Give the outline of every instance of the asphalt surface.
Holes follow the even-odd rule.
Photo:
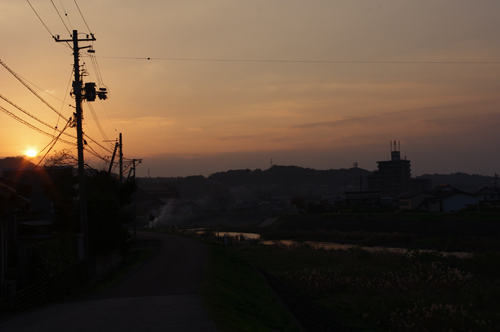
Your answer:
[[[203,266],[207,256],[207,249],[203,244],[193,239],[174,235],[151,233],[138,233],[138,239],[158,248],[157,252],[138,268],[130,272],[119,282],[108,289],[68,302],[51,305],[13,318],[0,324],[0,332],[15,331],[31,332],[58,331],[121,331],[126,332],[187,331],[212,332],[216,331],[203,308],[199,294]]]

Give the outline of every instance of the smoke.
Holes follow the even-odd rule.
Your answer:
[[[154,228],[164,226],[174,225],[175,219],[172,214],[173,210],[173,204],[169,201],[167,204],[162,206],[153,208],[149,214],[155,218],[151,222],[151,217],[148,225],[150,228]]]
[[[149,219],[148,224],[148,228],[152,228],[169,226],[182,224],[189,220],[193,215],[193,211],[191,207],[186,207],[182,204],[176,204],[176,199],[172,199],[166,200],[166,204],[161,206],[155,207],[150,211]]]

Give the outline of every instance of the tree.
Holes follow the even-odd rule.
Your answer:
[[[132,202],[133,194],[137,188],[136,179],[127,179],[124,183],[120,183],[119,179],[103,170],[99,171],[86,164],[87,171],[86,176],[87,218],[89,245],[89,255],[100,255],[116,249],[127,249],[128,231],[124,225],[133,221],[134,216],[132,209],[128,207]],[[52,195],[61,204],[55,204],[59,209],[59,214],[69,224],[75,224],[78,230],[79,213],[78,208],[73,205],[69,194],[74,185],[78,183],[78,178],[74,177],[61,179]],[[69,150],[63,150],[58,152],[45,163],[45,167],[59,167],[63,166],[75,167],[77,161]],[[69,195],[60,195],[66,191]]]
[[[132,202],[133,194],[137,187],[136,180],[131,178],[122,183],[116,178],[112,176],[106,171],[99,171],[92,176],[87,178],[86,188],[87,190],[87,207],[89,238],[89,250],[91,255],[103,254],[115,249],[120,249],[125,250],[130,236],[124,225],[133,221],[134,216],[132,210],[126,207]]]

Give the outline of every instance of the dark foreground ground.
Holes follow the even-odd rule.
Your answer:
[[[154,255],[147,260],[141,267],[129,273],[119,282],[108,289],[67,302],[55,304],[17,316],[0,324],[0,332],[14,331],[32,332],[55,331],[122,331],[127,332],[148,331],[216,331],[202,306],[199,291],[203,266],[207,256],[206,246],[194,239],[166,234],[148,233],[139,233],[138,239],[146,241],[157,249]]]

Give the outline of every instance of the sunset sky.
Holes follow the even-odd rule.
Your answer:
[[[70,30],[94,34],[97,40],[93,45],[103,82],[109,90],[109,100],[91,103],[108,140],[115,140],[123,132],[125,158],[143,158],[137,176],[165,176],[208,175],[219,170],[268,168],[270,163],[324,169],[350,168],[356,161],[363,169],[376,170],[376,162],[390,157],[390,140],[401,141],[401,155],[412,161],[412,174],[465,172],[488,175],[500,172],[499,134],[500,124],[500,1],[486,0],[301,0],[187,0],[179,1],[77,0],[87,24],[82,19],[74,0],[2,0],[0,4],[1,60],[22,78],[51,105],[67,117],[72,116],[74,101],[70,96],[68,86],[72,73],[72,50],[63,43],[55,43],[51,35],[60,35],[62,39],[71,38],[56,9]],[[0,157],[23,155],[30,149],[40,151],[52,140],[0,112]],[[0,94],[45,122],[63,127],[65,122],[0,65]],[[106,145],[89,109],[84,102],[85,133],[100,143]],[[41,129],[54,133],[1,99],[0,106]],[[88,75],[83,82],[98,82],[94,67],[85,50],[81,53]],[[110,155],[96,145],[90,144],[101,155]],[[58,143],[53,150],[68,148],[68,144]]]

